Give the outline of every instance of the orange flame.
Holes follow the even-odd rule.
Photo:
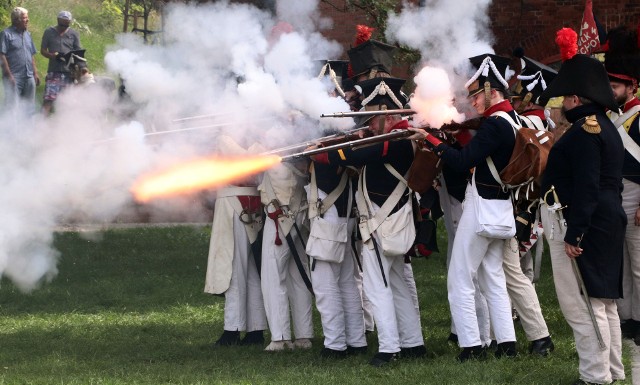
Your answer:
[[[158,198],[174,196],[222,186],[242,179],[272,167],[281,161],[280,157],[273,155],[266,156],[256,156],[245,158],[239,158],[223,159],[216,157],[195,160],[182,163],[154,174],[145,176],[134,183],[132,191],[136,200],[140,202],[146,202]]]

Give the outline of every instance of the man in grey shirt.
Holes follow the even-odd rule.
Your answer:
[[[6,107],[11,108],[18,106],[27,114],[33,114],[35,110],[35,91],[40,82],[37,72],[34,56],[37,52],[30,34],[27,30],[29,20],[27,8],[15,7],[11,13],[12,25],[0,32],[0,64],[2,69],[4,92],[5,97],[4,101]]]
[[[43,35],[41,47],[41,54],[49,60],[46,79],[43,106],[43,111],[45,115],[50,115],[54,103],[58,95],[65,87],[73,82],[72,76],[65,60],[64,55],[71,51],[81,50],[79,33],[70,27],[72,16],[69,11],[60,11],[57,17],[58,25],[47,28]]]

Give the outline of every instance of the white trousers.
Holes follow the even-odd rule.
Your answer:
[[[475,231],[477,221],[474,197],[477,193],[475,189],[467,188],[462,215],[455,235],[447,282],[449,303],[461,347],[469,347],[482,345],[478,323],[478,315],[476,311],[476,287],[473,280],[477,276],[478,284],[487,301],[490,319],[496,339],[498,343],[516,341],[509,298],[507,292],[504,272],[502,267],[503,257],[504,240],[487,238],[477,235]]]
[[[549,245],[551,258],[554,282],[559,304],[563,315],[573,331],[576,349],[579,357],[579,373],[581,379],[588,382],[603,383],[609,383],[613,380],[623,380],[625,376],[622,360],[622,348],[620,324],[615,301],[611,299],[590,298],[600,332],[605,344],[605,349],[600,348],[589,313],[572,268],[570,259],[565,252],[564,240],[559,236],[551,240],[549,232],[545,232],[545,237]],[[545,229],[551,229],[552,225],[546,204],[540,206],[542,223]]]
[[[386,353],[397,353],[402,348],[409,348],[424,345],[420,321],[420,314],[412,294],[412,289],[407,285],[404,259],[404,255],[393,256],[389,257],[384,255],[381,248],[379,234],[375,231],[372,235],[378,246],[380,261],[374,249],[370,249],[366,244],[362,248],[363,278],[363,288],[371,304],[379,341],[379,352]],[[373,204],[374,213],[380,208]],[[386,287],[383,277],[383,272],[387,283]]]
[[[439,191],[440,201],[444,216],[445,227],[447,232],[448,240],[447,256],[446,265],[448,270],[450,262],[456,232],[462,213],[462,203],[452,196],[448,194],[444,178],[441,178],[441,187]],[[480,332],[481,345],[489,345],[491,341],[489,314],[486,300],[481,291],[478,284],[477,277],[474,277],[473,281],[475,289],[475,303],[479,334]],[[456,328],[455,323],[452,316],[451,329],[451,333],[458,334]]]
[[[517,311],[528,341],[532,341],[549,336],[548,328],[543,317],[537,294],[530,280],[523,272],[520,263],[520,256],[517,239],[513,238],[505,241],[504,245],[503,262],[503,267],[506,280],[506,286],[513,305]]]
[[[290,317],[293,321],[293,331],[296,338],[313,338],[312,311],[312,296],[301,277],[285,238],[284,234],[280,231],[280,237],[283,245],[275,245],[276,226],[273,220],[266,218],[263,230],[263,236],[261,280],[264,303],[272,341],[292,340]],[[295,229],[291,229],[291,234],[294,240],[300,257],[308,273],[308,259],[296,233]]]
[[[232,266],[232,272],[229,287],[225,293],[224,322],[224,330],[235,331],[246,331],[267,330],[267,322],[259,276],[244,225],[237,216],[234,216],[233,224],[234,244],[234,252]]]
[[[349,235],[343,261],[339,263],[316,260],[314,268],[311,273],[317,308],[320,313],[324,338],[324,346],[329,349],[343,351],[349,346],[356,347],[362,347],[367,345],[361,295],[356,283],[355,272],[357,268],[350,242],[351,238]],[[333,210],[328,210],[323,218],[331,222],[331,215],[337,217],[337,212]],[[353,229],[356,220],[351,218],[349,228]]]
[[[534,275],[534,260],[532,251],[528,250],[524,255],[520,256],[520,264],[522,271],[527,278],[533,283]],[[535,245],[532,247],[535,249]]]
[[[640,226],[635,226],[635,214],[640,202],[640,185],[630,181],[623,179],[624,189],[622,193],[622,204],[628,220],[628,224],[626,228],[624,250],[623,285],[623,298],[617,300],[618,314],[622,320],[627,320],[632,319],[640,322]]]
[[[357,265],[354,269],[354,275],[357,287],[362,299],[362,304],[365,326],[365,331],[374,331],[375,327],[375,323],[373,317],[372,306],[366,294],[363,289],[363,273]],[[355,242],[356,248],[355,252],[360,260],[360,264],[362,265],[362,242],[360,241]]]

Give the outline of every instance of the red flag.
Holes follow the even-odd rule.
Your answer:
[[[592,0],[586,0],[586,3],[579,34],[578,45],[578,51],[579,53],[588,55],[600,48],[600,45],[598,29],[594,17],[592,7]]]

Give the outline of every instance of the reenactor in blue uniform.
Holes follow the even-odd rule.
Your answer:
[[[399,357],[422,357],[426,352],[422,335],[419,310],[413,300],[411,290],[405,279],[404,255],[411,248],[415,235],[412,204],[412,191],[407,188],[405,177],[412,163],[414,150],[411,140],[388,141],[354,149],[350,148],[326,153],[315,157],[315,162],[335,165],[363,167],[356,196],[360,222],[359,226],[363,239],[362,257],[364,289],[372,305],[373,314],[378,333],[379,350],[369,363],[374,366],[383,366]],[[400,91],[405,80],[386,77],[371,79],[358,83],[363,91],[363,105],[366,110],[397,109],[402,108],[406,102]],[[374,116],[368,123],[375,135],[408,128],[408,122],[399,115],[388,115]],[[395,240],[396,244],[388,244],[389,240]],[[372,223],[379,223],[381,227],[375,227]],[[393,234],[393,237],[382,234]]]
[[[465,195],[465,203],[454,241],[447,281],[450,305],[460,345],[463,349],[458,357],[460,361],[487,356],[481,340],[476,309],[474,280],[477,276],[478,283],[487,301],[491,321],[497,342],[496,357],[516,356],[515,335],[509,298],[507,293],[503,263],[504,239],[492,238],[476,233],[478,218],[475,208],[478,199],[482,198],[490,204],[511,199],[509,194],[492,175],[486,158],[490,156],[497,170],[502,170],[507,164],[513,150],[515,139],[513,128],[508,119],[517,121],[517,116],[510,103],[505,98],[508,86],[506,73],[510,59],[490,54],[470,58],[471,63],[477,70],[467,83],[469,101],[479,114],[485,117],[473,139],[460,150],[447,145],[432,135],[419,130],[415,138],[424,138],[449,167],[461,172],[473,168],[472,184],[468,186]]]
[[[621,201],[624,148],[620,136],[606,114],[606,109],[618,110],[604,66],[597,60],[577,53],[577,34],[568,27],[559,31],[556,41],[569,43],[562,48],[564,61],[557,76],[540,98],[544,100],[558,96],[564,96],[563,103],[566,118],[572,125],[552,147],[542,181],[543,203],[540,209],[546,238],[549,244],[555,286],[559,304],[565,318],[573,330],[579,361],[580,378],[576,384],[592,383],[603,384],[625,379],[622,357],[620,324],[615,300],[621,297],[621,283],[624,237],[627,220]]]

